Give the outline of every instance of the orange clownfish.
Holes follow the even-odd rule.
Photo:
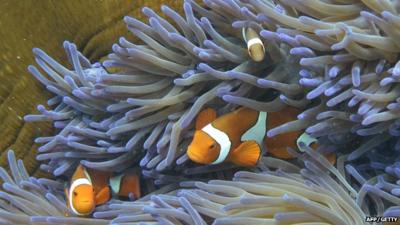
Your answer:
[[[192,142],[188,147],[187,154],[192,161],[202,164],[218,164],[227,161],[240,166],[255,166],[261,155],[261,145],[265,146],[268,153],[276,157],[284,159],[289,159],[294,157],[287,151],[288,146],[295,149],[299,146],[300,141],[311,147],[315,148],[317,140],[306,134],[299,131],[295,131],[277,135],[271,138],[266,137],[267,130],[291,121],[295,120],[300,112],[296,109],[292,107],[287,107],[283,110],[278,112],[261,112],[248,108],[242,107],[237,110],[217,118],[216,111],[209,108],[202,111],[198,116],[196,120],[196,130]],[[329,154],[327,158],[333,164],[337,158],[334,154]]]
[[[116,195],[119,197],[128,197],[132,193],[136,199],[140,197],[140,189],[139,176],[135,173],[128,173],[115,176],[110,172],[99,171],[90,169],[87,169],[80,164],[75,171],[71,179],[70,186],[65,189],[65,193],[67,198],[67,207],[71,209],[73,213],[79,216],[88,216],[93,212],[96,206],[106,203],[110,199],[112,195]]]

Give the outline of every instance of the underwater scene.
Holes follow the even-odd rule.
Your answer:
[[[128,0],[50,1],[0,1],[0,134],[0,225],[129,225],[140,224],[185,225],[289,225],[327,225],[400,224],[400,0]]]

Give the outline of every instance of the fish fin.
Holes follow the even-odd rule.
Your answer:
[[[65,185],[64,191],[66,198],[66,206],[69,210],[70,209],[69,198],[69,188],[66,186]],[[66,216],[70,216],[67,210],[64,214]]]
[[[324,155],[331,164],[331,165],[335,165],[336,163],[337,158],[336,160],[336,154],[334,153],[329,153]]]
[[[96,205],[100,205],[105,203],[110,199],[111,193],[110,188],[107,186],[103,188],[96,194],[95,198],[96,202]]]
[[[69,209],[69,203],[68,205],[69,199],[69,189],[70,188],[66,187],[65,186],[64,191],[66,198],[67,206]]]
[[[335,165],[336,163],[336,154],[334,153],[323,153],[321,152],[326,159],[332,164],[330,165]],[[309,146],[314,150],[318,150],[316,149],[320,146],[319,144],[314,142]]]
[[[141,196],[140,184],[140,180],[139,176],[135,173],[127,173],[123,178],[121,182],[121,185],[120,196],[125,197],[129,197],[129,194],[133,194],[135,199],[139,199]]]
[[[199,130],[206,126],[208,124],[212,122],[217,118],[217,114],[215,110],[211,108],[206,108],[199,113],[197,117],[195,126],[196,130]]]
[[[250,140],[252,141],[246,141],[241,143],[237,148],[233,150],[230,157],[229,156],[229,161],[237,165],[242,166],[248,167],[255,166],[257,163],[261,155],[261,149],[259,145],[256,141]]]

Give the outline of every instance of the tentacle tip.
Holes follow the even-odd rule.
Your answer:
[[[25,115],[23,118],[23,119],[25,122],[29,122],[33,120],[31,120],[31,115]]]
[[[171,10],[171,9],[168,5],[162,4],[160,8],[161,8],[162,12],[164,12],[164,13]]]
[[[125,23],[128,23],[134,20],[132,17],[128,16],[124,16],[123,19]]]
[[[211,40],[207,39],[208,40],[204,40],[203,43],[206,47],[209,47],[213,45],[214,44]]]
[[[306,96],[306,97],[308,100],[312,100],[313,99],[317,97],[312,94],[314,93],[308,93]]]
[[[80,160],[80,162],[78,162],[84,166],[88,166],[90,162],[86,160]]]
[[[63,99],[63,102],[70,102],[72,100],[69,96],[65,96],[61,99]]]
[[[199,63],[197,66],[198,69],[201,70],[205,71],[205,70],[209,68],[209,66],[205,63]]]
[[[299,16],[298,18],[300,22],[304,22],[309,19],[311,18],[307,16]]]
[[[373,123],[373,121],[369,118],[368,117],[366,118],[363,120],[362,120],[361,124],[365,126],[367,126]]]
[[[32,73],[32,71],[36,69],[37,68],[33,65],[28,65],[28,68],[27,66],[28,71]]]
[[[267,132],[267,137],[271,138],[275,136],[276,134],[277,133],[273,131],[275,130],[270,130],[268,131]]]
[[[11,159],[15,159],[15,154],[13,150],[11,149],[10,148],[7,152],[7,156],[9,160]]]
[[[373,19],[377,17],[372,13],[368,11],[364,11],[364,10],[360,12],[360,14],[361,16],[366,18],[367,19]]]
[[[152,12],[152,9],[148,8],[150,7],[145,6],[144,7],[143,6],[141,10],[144,14],[148,15],[147,14]]]
[[[223,94],[222,99],[227,102],[231,102],[234,98],[234,96],[230,95],[224,95]]]
[[[390,17],[394,15],[390,12],[385,10],[386,11],[383,11],[381,12],[382,18],[383,16],[386,20],[389,16]]]
[[[306,118],[306,115],[304,113],[300,113],[302,114],[297,115],[297,119],[301,120]]]
[[[64,40],[63,43],[64,48],[70,47],[68,46],[72,43],[70,41],[66,40]]]
[[[42,50],[40,48],[34,47],[33,49],[32,47],[32,52],[36,55],[42,53]]]
[[[286,193],[282,195],[282,199],[285,201],[290,201],[292,198]]]
[[[210,23],[207,17],[201,17],[200,20],[201,22],[207,24],[208,25]]]
[[[5,181],[2,185],[3,189],[10,191],[8,190],[12,189],[12,185],[10,183],[6,182]]]
[[[187,1],[184,1],[183,6],[186,10],[187,7],[187,9],[191,9],[192,7],[191,8],[191,3]]]
[[[271,83],[269,80],[265,79],[258,79],[257,82],[257,84],[262,85],[267,85]]]

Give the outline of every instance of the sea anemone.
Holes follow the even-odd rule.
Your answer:
[[[184,17],[165,5],[161,9],[168,19],[163,18],[147,7],[141,9],[149,19],[149,25],[129,16],[124,19],[130,31],[141,40],[141,44],[135,44],[122,37],[113,47],[113,53],[101,64],[92,64],[78,52],[74,44],[65,41],[64,47],[74,69],[67,69],[38,49],[34,49],[37,63],[50,77],[43,76],[33,65],[29,67],[30,72],[52,92],[57,95],[47,103],[55,109],[49,111],[43,106],[37,106],[42,115],[24,117],[28,121],[51,120],[60,131],[56,137],[38,138],[37,142],[46,143],[39,150],[46,153],[39,156],[39,160],[52,159],[45,169],[57,175],[62,174],[84,157],[83,164],[92,168],[107,170],[123,170],[131,162],[140,161],[141,166],[151,170],[162,171],[187,162],[186,147],[192,136],[192,122],[199,111],[206,105],[219,108],[222,113],[240,105],[263,111],[278,111],[286,105],[307,109],[299,115],[297,120],[270,130],[267,135],[271,137],[284,132],[304,129],[314,137],[322,137],[332,142],[347,143],[357,135],[364,136],[377,135],[373,140],[383,141],[397,134],[397,102],[396,61],[398,50],[396,46],[396,4],[389,2],[382,7],[372,3],[344,4],[329,4],[318,1],[289,4],[285,0],[277,4],[252,0],[248,1],[205,1],[203,5],[190,0],[184,3]],[[257,31],[264,40],[268,57],[263,62],[254,62],[247,53],[241,28],[251,28]],[[382,14],[382,19],[366,11],[369,7],[373,12]],[[309,89],[306,94],[299,84]],[[354,154],[349,159],[354,159],[358,155]],[[393,22],[393,29],[387,28]]]
[[[97,208],[92,218],[82,218],[65,216],[71,214],[70,210],[66,208],[63,194],[63,186],[61,182],[31,177],[27,174],[21,160],[16,161],[13,151],[7,152],[12,176],[7,173],[4,169],[0,167],[0,176],[3,181],[4,192],[0,192],[0,207],[1,223],[6,224],[82,224],[153,224],[157,223],[166,224],[225,224],[255,224],[264,223],[268,224],[279,223],[290,224],[294,222],[331,224],[340,225],[363,224],[365,215],[354,199],[357,194],[343,178],[339,171],[328,163],[324,157],[310,148],[306,148],[306,153],[298,155],[304,170],[295,165],[275,158],[265,157],[261,160],[260,167],[253,172],[245,171],[237,172],[232,181],[224,180],[211,180],[207,182],[195,181],[180,182],[180,187],[173,185],[169,185],[133,202],[126,202],[118,200],[113,200],[106,204]]]
[[[241,32],[243,27],[251,27],[259,32],[263,28],[254,22],[245,22],[252,17],[241,10],[247,4],[233,1],[224,8],[214,6],[214,2],[207,8],[192,1],[186,1],[183,6],[185,13],[183,17],[167,6],[162,6],[162,10],[171,22],[159,16],[149,8],[143,8],[143,13],[149,17],[149,25],[130,17],[124,19],[130,31],[141,40],[143,44],[135,44],[122,37],[113,47],[114,52],[101,64],[92,64],[79,52],[74,44],[64,41],[64,47],[73,69],[67,69],[38,48],[33,50],[38,64],[47,75],[43,75],[35,66],[29,66],[29,71],[51,92],[57,95],[48,101],[51,110],[42,105],[37,107],[41,114],[25,116],[25,121],[53,121],[54,127],[60,130],[56,136],[36,138],[36,142],[44,144],[39,148],[38,160],[50,160],[48,164],[42,164],[42,168],[58,176],[75,167],[79,162],[93,169],[120,171],[139,162],[142,167],[155,172],[173,168],[178,169],[183,168],[188,159],[185,153],[193,134],[192,122],[199,111],[206,105],[221,109],[219,113],[227,112],[240,105],[263,111],[278,111],[286,105],[304,107],[308,104],[298,82],[298,69],[295,57],[288,55],[288,49],[271,40],[265,45],[269,55],[263,62],[255,62],[249,57]],[[291,129],[305,128],[301,122],[294,124]],[[234,28],[226,28],[232,24]]]
[[[299,63],[302,66],[300,84],[307,89],[307,100],[315,100],[315,106],[308,109],[299,115],[299,119],[305,122],[308,126],[306,131],[314,137],[328,137],[332,141],[348,141],[356,135],[361,136],[368,136],[369,143],[375,146],[387,140],[392,136],[398,136],[398,119],[400,115],[398,105],[399,98],[398,73],[398,54],[400,50],[398,40],[400,28],[398,23],[400,18],[398,15],[399,5],[397,1],[383,1],[381,5],[376,1],[336,1],[327,3],[323,1],[281,1],[277,8],[282,10],[275,10],[257,0],[247,2],[253,5],[259,19],[268,18],[276,22],[276,35],[282,41],[291,46],[290,53],[301,56]],[[358,152],[349,156],[349,160],[354,160],[362,154]]]
[[[4,210],[5,221],[64,223],[134,224],[142,221],[167,224],[205,224],[212,220],[216,224],[270,223],[299,221],[338,224],[363,224],[365,215],[399,215],[399,168],[400,86],[400,62],[397,57],[400,50],[400,5],[397,1],[347,0],[322,1],[316,0],[293,1],[285,0],[206,0],[202,3],[188,0],[183,3],[183,15],[164,5],[160,8],[165,18],[145,6],[142,10],[149,23],[128,16],[123,19],[129,30],[140,41],[131,41],[122,37],[112,47],[113,53],[100,62],[92,63],[80,52],[75,44],[65,41],[63,46],[72,68],[63,66],[40,49],[33,50],[38,68],[29,65],[28,70],[55,96],[37,108],[40,114],[24,116],[26,121],[50,121],[57,130],[55,136],[38,137],[35,142],[41,144],[37,160],[43,161],[42,169],[56,176],[69,176],[78,163],[97,170],[121,172],[130,167],[140,166],[146,182],[148,195],[134,202],[113,200],[97,209],[92,219],[65,217],[69,212],[62,204],[62,183],[31,178],[24,172],[22,163],[16,163],[10,152],[12,178],[2,171],[6,200],[0,207],[7,207],[11,194],[22,195],[11,208]],[[287,132],[303,130],[319,140],[320,146],[316,152],[304,146],[306,153],[302,154],[289,150],[300,162],[294,164],[265,156],[253,172],[238,172],[231,178],[236,168],[230,164],[199,166],[191,162],[186,154],[187,147],[193,136],[195,116],[205,107],[217,108],[219,116],[240,106],[245,106],[259,111],[276,112],[290,106],[304,111],[295,120],[269,130],[266,134],[268,138]],[[261,61],[248,51],[245,34],[249,28],[263,43],[266,56]],[[49,199],[57,200],[53,211],[29,211],[22,203],[32,204],[34,198],[25,192],[36,187],[38,200],[50,207]],[[319,152],[338,152],[337,168],[333,167]],[[153,192],[154,184],[164,186],[159,193]],[[21,214],[12,218],[11,211]]]
[[[381,215],[393,217],[399,217],[398,205],[400,204],[400,200],[398,191],[399,189],[399,158],[400,160],[397,143],[399,141],[394,138],[378,146],[373,147],[360,158],[349,163],[345,167],[349,179],[353,187],[359,190],[359,193],[356,202],[363,210],[368,215]],[[343,157],[347,159],[347,155]]]
[[[63,220],[70,224],[80,224],[84,225],[97,224],[110,224],[107,220],[72,217],[66,217],[66,215],[72,215],[72,213],[66,205],[64,193],[64,183],[44,178],[31,177],[26,171],[24,164],[21,159],[17,161],[13,151],[9,149],[8,154],[8,160],[9,168],[11,172],[11,176],[4,168],[0,167],[0,175],[3,191],[0,192],[0,224],[18,224],[22,225],[33,224],[65,224]]]

